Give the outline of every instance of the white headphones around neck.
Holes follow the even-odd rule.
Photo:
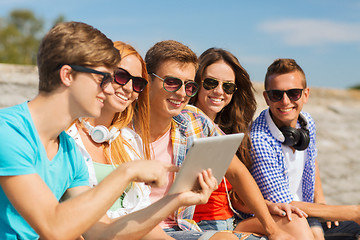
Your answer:
[[[109,142],[110,145],[118,136],[119,136],[120,132],[116,127],[111,128],[110,132],[108,129],[108,128],[102,125],[98,125],[94,127],[89,123],[87,121],[83,120],[80,117],[79,121],[81,122],[82,121],[89,132],[89,134],[93,141],[97,143]]]

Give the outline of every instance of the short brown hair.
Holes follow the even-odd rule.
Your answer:
[[[183,64],[188,63],[192,63],[197,71],[198,66],[198,62],[196,54],[187,46],[179,42],[172,40],[166,40],[157,43],[147,51],[145,58],[146,65],[147,67],[148,73],[155,73],[160,64],[168,60],[173,60]]]
[[[266,91],[268,85],[270,76],[275,75],[277,75],[289,73],[297,71],[301,73],[303,77],[304,88],[306,88],[307,82],[306,84],[306,79],[305,74],[302,68],[298,65],[294,59],[282,58],[278,59],[276,59],[268,68],[266,73],[264,85]]]
[[[113,42],[97,29],[87,24],[79,22],[64,22],[56,25],[45,35],[40,45],[37,57],[37,62],[39,74],[39,91],[50,92],[57,88],[60,84],[59,67],[62,64],[71,64],[85,66],[104,66],[114,68],[120,60],[120,55],[118,50],[114,47]]]

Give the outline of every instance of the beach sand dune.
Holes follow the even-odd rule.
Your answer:
[[[303,109],[312,115],[316,122],[317,130],[317,139],[318,155],[317,159],[320,167],[320,173],[326,199],[328,204],[360,204],[360,95],[360,91],[341,90],[321,88],[314,88],[310,87],[310,99]],[[0,108],[11,106],[31,99],[38,93],[38,79],[36,66],[27,66],[0,64]],[[266,106],[262,96],[263,87],[262,83],[254,82],[254,86],[256,90],[256,97],[258,104],[257,116]]]

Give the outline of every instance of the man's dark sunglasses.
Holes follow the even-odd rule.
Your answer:
[[[236,84],[232,82],[227,81],[225,82],[220,83],[219,81],[213,78],[205,78],[202,82],[202,86],[205,88],[203,89],[210,90],[214,89],[220,84],[218,83],[222,84],[222,87],[225,93],[231,95],[229,94],[233,94],[237,89]]]
[[[139,93],[143,91],[148,83],[149,82],[145,79],[141,77],[136,77],[132,76],[129,72],[124,69],[120,68],[119,68],[115,70],[114,75],[114,79],[117,84],[122,85],[122,86],[127,84],[131,79],[132,81],[133,91]]]
[[[272,102],[278,102],[282,100],[285,92],[291,101],[296,101],[300,99],[301,98],[303,89],[290,89],[285,91],[281,90],[267,90],[266,92],[269,98]]]
[[[101,81],[100,86],[103,90],[104,89],[113,81],[113,77],[110,73],[98,71],[93,69],[77,65],[63,64],[58,67],[60,68],[65,65],[67,65],[71,67],[74,70],[78,72],[90,73],[102,75],[103,77]]]
[[[199,87],[197,83],[193,81],[189,81],[183,82],[181,79],[173,77],[168,77],[162,78],[154,73],[150,73],[154,76],[158,78],[163,81],[163,87],[166,91],[171,92],[175,92],[179,90],[182,86],[184,83],[185,88],[186,96],[191,97],[193,97],[197,92],[199,88]]]

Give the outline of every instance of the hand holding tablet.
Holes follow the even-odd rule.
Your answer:
[[[182,192],[199,189],[198,176],[200,172],[209,168],[212,169],[213,176],[217,179],[218,183],[220,183],[228,168],[244,136],[243,132],[242,133],[234,134],[194,139],[193,144],[189,150],[179,172],[176,176],[175,180],[168,193],[169,194],[181,193]]]

